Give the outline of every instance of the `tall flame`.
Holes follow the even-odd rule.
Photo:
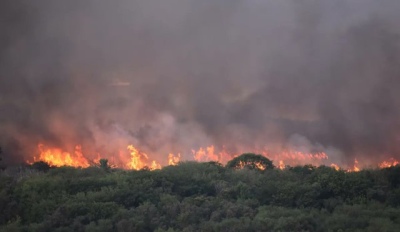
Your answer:
[[[352,172],[359,172],[360,170],[360,168],[358,166],[358,161],[356,158],[354,161],[354,164],[352,168],[347,171]]]
[[[168,165],[177,165],[180,161],[180,155],[179,153],[176,157],[174,154],[170,153],[168,156]]]
[[[161,165],[155,161],[153,160],[150,165],[148,165],[149,159],[148,155],[145,153],[140,151],[132,145],[130,145],[126,148],[129,150],[131,157],[131,159],[127,166],[128,166],[129,169],[139,170],[144,168],[147,167],[151,169],[149,170],[161,169]]]
[[[48,148],[43,144],[39,144],[38,147],[39,153],[40,151],[39,157],[34,157],[34,161],[43,161],[53,166],[66,166],[83,167],[87,167],[89,166],[89,162],[83,155],[82,151],[82,147],[79,145],[75,146],[75,150],[74,153],[65,152],[60,149],[56,148]]]
[[[279,166],[279,169],[283,170],[285,167],[285,165],[282,159],[281,161],[280,159],[279,163],[278,168]]]

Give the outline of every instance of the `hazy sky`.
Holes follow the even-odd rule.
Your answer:
[[[218,150],[223,146],[232,151],[243,150],[250,151],[263,148],[275,151],[290,149],[305,151],[323,151],[343,162],[359,157],[378,159],[385,157],[400,157],[400,25],[400,2],[391,0],[187,0],[140,0],[32,1],[6,0],[0,2],[0,145],[4,148],[7,161],[25,160],[39,142],[69,148],[79,143],[91,152],[98,151],[109,152],[133,144],[152,154],[165,156],[169,152],[181,152],[188,160],[191,156],[190,150],[214,144]]]

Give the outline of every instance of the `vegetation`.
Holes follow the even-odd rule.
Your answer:
[[[274,167],[272,161],[261,155],[257,155],[252,153],[246,153],[236,157],[227,163],[226,167],[229,168],[239,169],[246,168],[256,170],[254,169],[262,170],[269,169],[273,169]]]
[[[167,166],[160,170],[152,171],[147,170],[133,171],[112,169],[104,159],[100,165],[83,169],[67,167],[48,167],[42,164],[13,169],[8,168],[0,174],[0,231],[159,231],[330,231],[397,231],[400,226],[400,166],[377,170],[365,170],[349,173],[342,170],[337,171],[329,167],[299,166],[280,170],[268,165],[262,172],[255,166],[250,165],[242,169],[236,169],[233,160],[225,167],[218,163],[183,162],[176,166]],[[240,156],[241,162],[254,161],[255,155]]]
[[[2,163],[2,150],[0,146],[0,171],[5,169],[5,168]]]

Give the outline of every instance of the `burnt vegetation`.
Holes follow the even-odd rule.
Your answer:
[[[243,231],[397,231],[400,226],[400,166],[356,172],[348,172],[324,166],[316,167],[310,165],[291,167],[281,170],[273,166],[271,160],[252,154],[245,154],[232,160],[225,166],[216,162],[201,163],[195,162],[182,162],[175,166],[167,166],[160,170],[152,171],[145,169],[138,171],[128,171],[109,167],[107,160],[101,160],[100,164],[88,168],[52,167],[42,162],[18,168],[8,167],[0,174],[0,231]],[[255,165],[261,162],[265,166]]]

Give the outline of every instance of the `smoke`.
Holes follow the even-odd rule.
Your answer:
[[[101,151],[107,154],[132,144],[156,156],[165,156],[168,152],[181,153],[186,160],[192,158],[190,150],[214,144],[217,149],[227,149],[233,152],[266,149],[273,151],[295,148],[304,151],[323,151],[344,163],[358,157],[379,160],[383,157],[400,157],[400,84],[399,3],[395,1],[295,0],[272,1],[250,0],[223,0],[183,1],[179,0],[119,1],[9,1],[0,2],[0,144],[4,149],[7,162],[22,161],[31,156],[37,144],[42,142],[67,148],[80,144],[91,154]]]

